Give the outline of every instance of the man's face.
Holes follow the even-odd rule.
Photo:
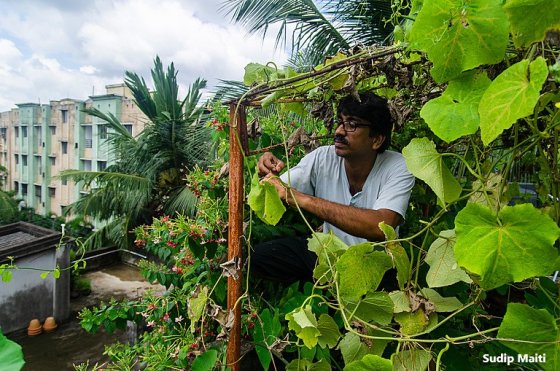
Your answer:
[[[385,139],[383,135],[370,136],[370,131],[371,123],[361,118],[352,116],[348,116],[344,114],[340,114],[338,118],[338,126],[336,127],[334,139],[335,151],[337,155],[347,159],[355,158],[359,158],[363,156],[371,157],[380,147]]]

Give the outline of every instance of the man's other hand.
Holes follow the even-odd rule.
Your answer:
[[[270,152],[266,152],[259,158],[258,165],[258,172],[261,177],[271,173],[277,175],[285,166],[285,164]]]

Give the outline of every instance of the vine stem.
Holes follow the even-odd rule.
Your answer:
[[[438,353],[436,364],[436,371],[440,371],[441,363],[441,358],[444,352],[445,353],[449,348],[449,343],[447,343],[443,349]]]

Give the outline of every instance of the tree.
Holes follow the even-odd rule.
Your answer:
[[[383,43],[390,35],[393,27],[387,24],[392,14],[391,2],[384,0],[319,1],[303,0],[276,1],[270,0],[226,0],[224,7],[228,14],[232,14],[232,20],[248,27],[250,33],[262,33],[264,37],[272,25],[280,25],[276,38],[277,46],[285,43],[290,32],[292,32],[292,59],[299,55],[306,65],[313,66],[322,62],[325,56],[334,55],[340,50],[347,50],[356,44],[368,45]]]
[[[152,71],[154,91],[150,91],[144,79],[135,73],[127,72],[125,83],[131,90],[138,106],[149,120],[144,129],[137,137],[133,137],[116,117],[93,108],[85,109],[86,113],[106,121],[112,131],[108,139],[108,143],[116,158],[116,163],[99,172],[72,170],[62,171],[61,176],[81,183],[90,192],[69,207],[68,213],[90,217],[105,223],[88,241],[88,246],[97,246],[106,238],[122,248],[128,244],[127,232],[139,225],[152,223],[153,217],[180,212],[187,215],[193,212],[197,197],[186,187],[184,179],[187,172],[195,166],[206,163],[210,156],[210,133],[202,122],[203,108],[199,106],[201,91],[206,85],[206,81],[199,78],[189,88],[185,98],[179,101],[178,94],[177,72],[172,62],[165,72],[160,58],[156,57]]]

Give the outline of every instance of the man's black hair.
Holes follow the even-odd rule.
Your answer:
[[[358,117],[371,123],[369,135],[372,137],[378,135],[384,135],[385,139],[378,151],[380,153],[384,152],[390,145],[392,128],[393,127],[391,114],[386,99],[382,98],[371,92],[363,92],[359,94],[359,102],[354,95],[349,95],[341,99],[337,108],[337,116],[343,115]]]

